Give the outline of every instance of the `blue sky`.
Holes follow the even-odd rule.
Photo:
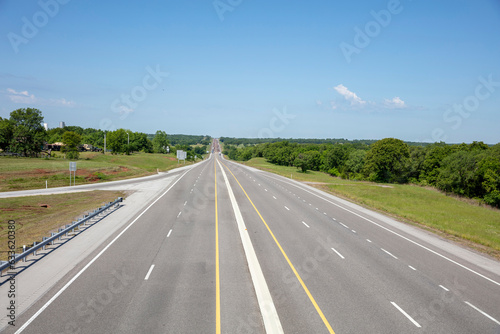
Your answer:
[[[161,129],[168,133],[207,134],[214,136],[249,137],[378,139],[392,137],[413,141],[471,142],[477,140],[492,144],[500,142],[500,2],[496,0],[307,1],[211,0],[130,2],[126,1],[43,0],[39,1],[0,1],[0,117],[6,117],[17,108],[33,107],[41,110],[49,127],[55,127],[63,120],[68,125],[106,129],[124,128],[151,134]]]

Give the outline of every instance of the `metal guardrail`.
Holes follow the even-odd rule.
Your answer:
[[[77,221],[75,221],[70,224],[66,225],[65,228],[59,228],[58,233],[52,233],[51,237],[43,237],[43,241],[39,243],[34,242],[33,246],[26,250],[23,250],[23,253],[19,254],[16,254],[14,258],[10,257],[8,261],[1,261],[0,266],[0,273],[11,266],[20,261],[26,259],[29,255],[34,254],[36,257],[36,252],[41,249],[45,249],[48,244],[54,244],[54,241],[69,233],[96,216],[104,212],[111,207],[123,201],[123,197],[119,197],[114,201],[109,203],[95,210]]]

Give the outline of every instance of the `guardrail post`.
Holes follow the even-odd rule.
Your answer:
[[[26,250],[26,245],[23,245],[23,254]],[[26,262],[26,257],[24,257],[23,260],[23,262]]]
[[[36,250],[32,253],[34,255],[32,256],[37,256]],[[37,243],[35,242],[37,241],[33,242],[33,247],[35,247]]]
[[[61,232],[65,229],[60,228],[59,227],[58,232]],[[59,240],[61,240],[61,236],[62,238],[61,234],[58,239]]]
[[[53,232],[51,233],[51,237],[52,237],[57,234]],[[51,242],[52,245],[54,245],[55,240],[53,239]]]
[[[43,237],[42,240],[44,243],[48,238],[47,237]],[[42,250],[45,250],[46,248],[46,244],[44,244],[42,248]]]

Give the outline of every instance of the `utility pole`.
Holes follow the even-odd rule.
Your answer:
[[[106,133],[104,133],[104,152],[103,152],[105,155],[106,151]]]

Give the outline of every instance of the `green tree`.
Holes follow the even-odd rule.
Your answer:
[[[301,169],[302,172],[306,172],[308,170],[313,169],[315,165],[319,160],[320,155],[318,151],[306,151],[308,152],[299,153],[296,157],[293,163],[294,166]]]
[[[421,167],[421,171],[419,177],[421,181],[425,180],[428,184],[435,185],[439,174],[441,165],[445,158],[452,153],[452,147],[442,142],[439,143],[436,143],[426,148],[426,152],[424,160]]]
[[[52,128],[47,131],[47,140],[49,144],[52,144],[58,142],[62,142],[62,138],[64,133],[70,130],[66,130],[63,128]]]
[[[78,159],[79,157],[79,146],[81,143],[81,138],[80,134],[77,133],[72,131],[68,131],[63,134],[62,139],[63,143],[66,145],[62,147],[62,152],[64,152],[66,156],[67,159]]]
[[[368,153],[364,150],[358,149],[351,152],[347,160],[344,165],[342,176],[348,178],[352,178],[352,175],[357,175],[361,173],[363,169],[365,163],[366,153]]]
[[[130,134],[130,151],[142,151],[146,153],[152,153],[153,151],[153,146],[151,140],[148,139],[148,135],[144,133],[139,132],[135,132]]]
[[[107,148],[109,148],[112,152],[112,154],[127,153],[128,149],[127,140],[128,139],[127,132],[125,129],[117,129],[117,130],[109,132],[108,131],[107,138]]]
[[[324,157],[324,163],[323,170],[329,170],[333,168],[340,170],[348,159],[350,151],[349,147],[343,144],[336,144],[330,149],[326,150]]]
[[[371,145],[370,149],[367,154],[363,172],[371,181],[382,182],[393,182],[404,183],[406,180],[406,173],[405,169],[409,155],[409,150],[408,145],[399,139],[391,138],[385,138]]]
[[[10,115],[10,121],[13,127],[13,131],[10,148],[14,152],[27,156],[35,156],[42,150],[46,136],[46,132],[42,125],[43,121],[43,117],[40,110],[33,108],[23,108],[12,111]]]
[[[158,130],[155,135],[152,142],[153,148],[153,152],[156,153],[167,153],[166,147],[170,145],[169,144],[166,132],[159,130]]]
[[[0,117],[0,148],[1,150],[5,150],[8,148],[13,136],[13,127],[11,121],[8,119],[4,119]]]
[[[473,197],[480,191],[478,191],[481,186],[476,172],[478,160],[478,154],[474,152],[461,150],[452,154],[443,160],[441,169],[436,182],[438,188],[446,192],[451,192],[469,197]]]

